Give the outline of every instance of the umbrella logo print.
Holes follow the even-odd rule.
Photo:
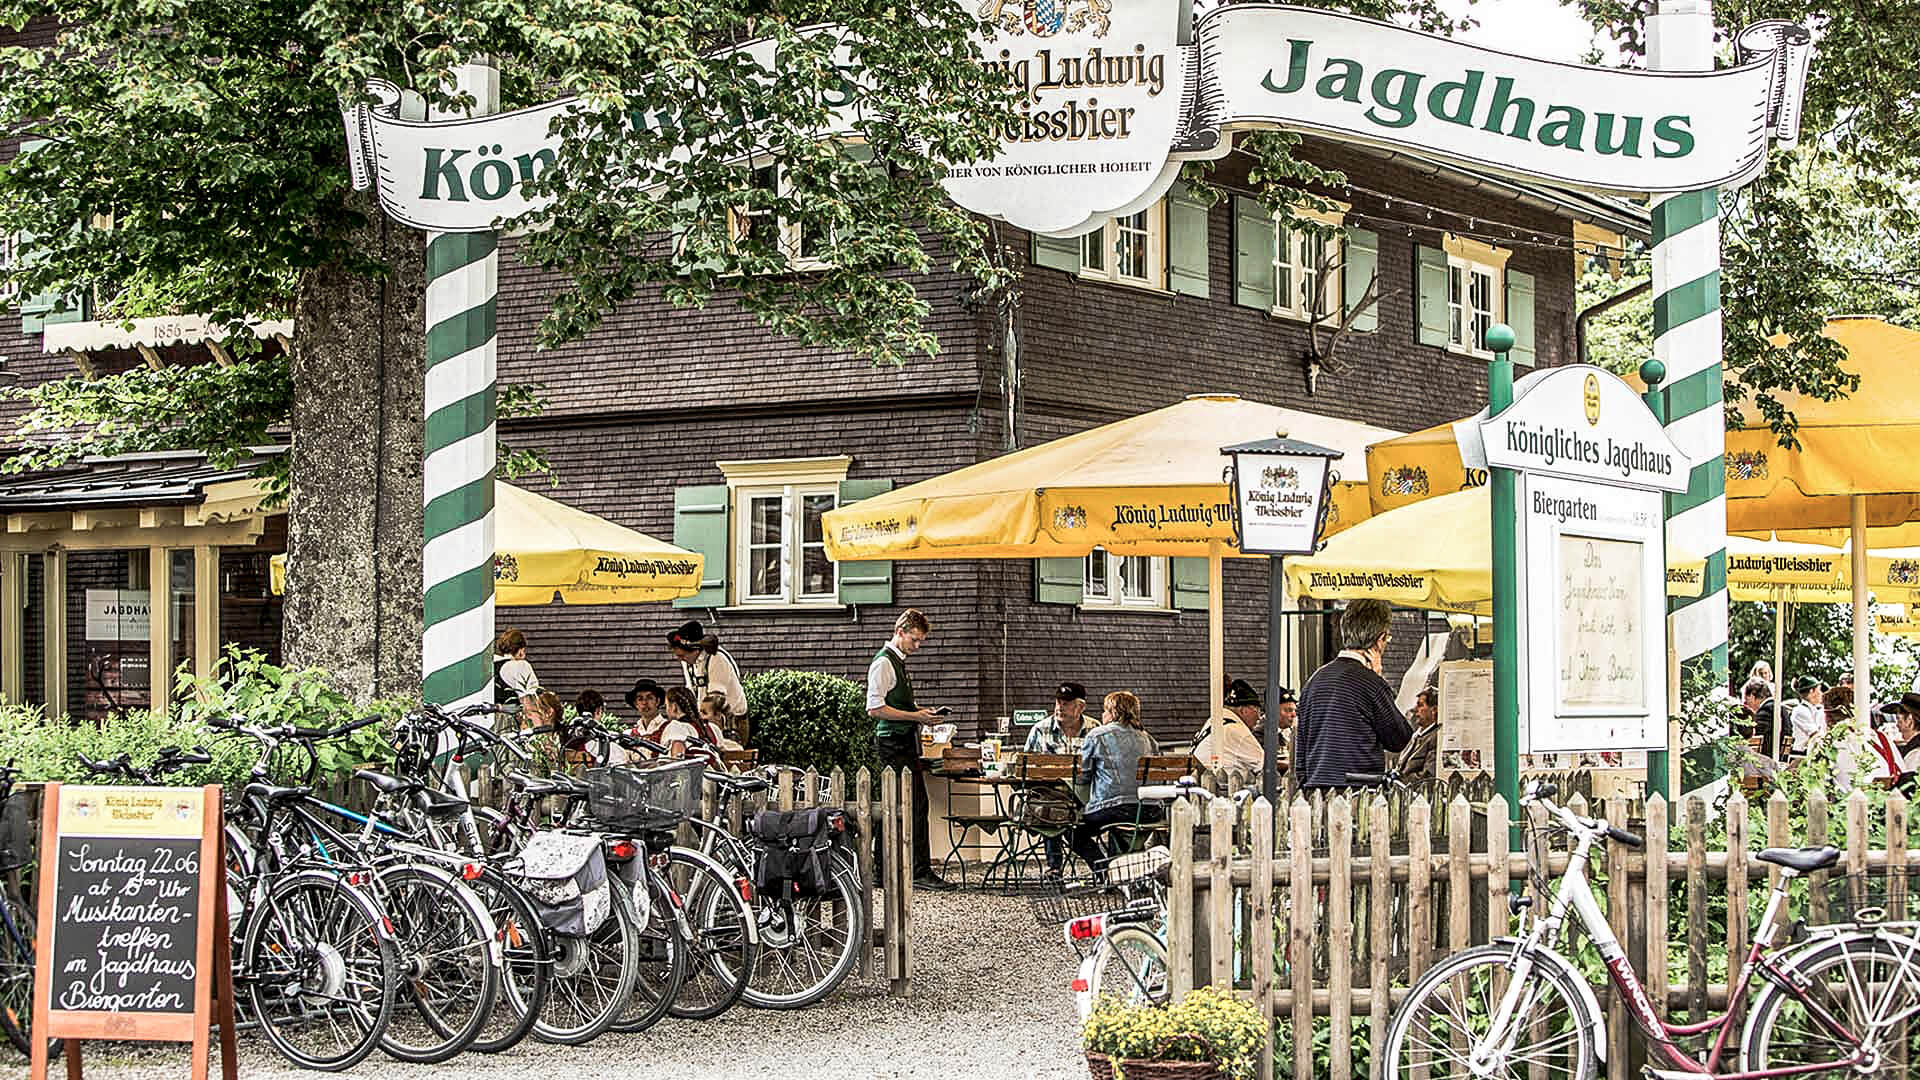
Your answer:
[[[1084,507],[1074,506],[1063,506],[1055,509],[1053,516],[1053,523],[1056,528],[1067,529],[1078,529],[1085,528],[1087,524],[1087,512]]]
[[[1888,566],[1888,579],[1891,584],[1900,585],[1913,585],[1920,584],[1920,560],[1908,559],[1895,559]]]
[[[1726,461],[1726,480],[1747,480],[1766,479],[1769,475],[1767,455],[1764,451],[1744,451],[1727,456]]]
[[[1387,496],[1400,495],[1426,495],[1429,491],[1429,484],[1426,469],[1415,466],[1405,466],[1388,469],[1382,479],[1382,494]]]
[[[509,553],[497,553],[494,560],[494,580],[512,582],[519,580],[519,569],[516,557]]]

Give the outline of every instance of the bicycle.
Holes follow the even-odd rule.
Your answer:
[[[1064,941],[1082,958],[1071,986],[1081,1021],[1087,1020],[1101,996],[1119,989],[1131,1005],[1164,1004],[1169,998],[1167,934],[1167,888],[1172,859],[1167,847],[1157,845],[1110,860],[1103,874],[1062,882],[1057,890],[1042,893],[1033,900],[1034,915],[1044,925],[1061,924]],[[1172,785],[1142,785],[1137,793],[1142,800],[1169,801],[1184,797],[1198,797],[1207,802],[1228,797],[1243,808],[1255,793],[1246,788],[1229,796],[1217,795],[1185,776]]]
[[[32,868],[33,860],[29,857],[18,861],[0,861],[0,1028],[9,1043],[22,1054],[30,1054],[32,1045],[33,983],[35,968],[36,922],[28,904],[4,885],[7,875]],[[14,786],[22,772],[11,763],[0,768],[0,809],[15,795]],[[59,1051],[57,1042],[49,1057],[57,1057]]]
[[[1783,925],[1791,880],[1834,865],[1841,854],[1833,847],[1761,850],[1759,860],[1781,868],[1745,958],[1732,981],[1727,1013],[1696,1023],[1668,1023],[1639,980],[1592,893],[1585,873],[1593,846],[1606,840],[1637,849],[1643,838],[1604,821],[1582,817],[1551,801],[1559,793],[1552,783],[1534,782],[1523,795],[1523,805],[1543,809],[1549,825],[1573,837],[1572,850],[1546,916],[1528,924],[1532,898],[1515,893],[1509,907],[1520,922],[1518,935],[1452,955],[1418,979],[1388,1024],[1378,1076],[1591,1077],[1607,1046],[1604,1013],[1574,962],[1556,943],[1571,914],[1598,949],[1611,981],[1655,1061],[1643,1075],[1664,1080],[1703,1075],[1757,1078],[1841,1072],[1872,1074],[1886,1061],[1888,1036],[1920,1012],[1920,939],[1900,927],[1831,926],[1781,948],[1771,943]],[[1721,1074],[1722,1063],[1732,1063],[1731,1036],[1755,975],[1765,982],[1747,1014],[1735,1071]],[[1679,1039],[1710,1039],[1701,1061],[1680,1048]],[[1529,867],[1536,882],[1545,886],[1538,867]]]

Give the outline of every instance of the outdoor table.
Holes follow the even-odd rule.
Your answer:
[[[989,887],[996,873],[1003,873],[1008,888],[1015,886],[1019,862],[1030,857],[1043,846],[1044,837],[1021,828],[1009,805],[1012,796],[1032,788],[1071,788],[1068,781],[1059,779],[1037,780],[1022,779],[1010,770],[990,775],[978,769],[953,770],[933,768],[927,774],[954,783],[973,785],[992,792],[995,810],[992,815],[948,815],[949,832],[952,848],[942,866],[943,876],[952,861],[960,856],[967,829],[979,828],[984,835],[990,830],[999,838],[999,848],[980,879],[981,888]]]

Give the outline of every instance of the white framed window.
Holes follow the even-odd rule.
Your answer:
[[[1492,355],[1485,345],[1486,334],[1493,324],[1501,320],[1502,268],[1464,258],[1450,253],[1448,257],[1448,350],[1490,359]]]
[[[1304,228],[1292,228],[1276,222],[1274,314],[1310,321],[1337,312],[1340,306],[1341,275],[1336,264],[1340,255],[1340,242],[1337,237]]]
[[[732,603],[743,607],[838,606],[839,568],[825,553],[823,516],[838,506],[840,487],[852,458],[837,456],[820,458],[719,462],[720,469],[727,476],[733,533],[730,545]]]
[[[1169,560],[1163,557],[1113,555],[1100,548],[1095,548],[1086,556],[1082,606],[1120,609],[1163,610],[1169,608]]]
[[[730,211],[730,234],[736,241],[751,236],[765,243],[776,245],[785,256],[790,270],[814,270],[830,268],[833,264],[823,256],[831,244],[831,235],[824,238],[816,232],[810,234],[803,224],[778,217],[773,211],[740,208]],[[792,188],[784,167],[777,163],[767,163],[754,168],[751,179],[752,188],[784,196],[791,195]],[[857,142],[841,145],[840,153],[860,161],[871,161],[871,153],[866,144]]]
[[[14,267],[18,254],[18,235],[12,233],[0,232],[0,272],[10,271]],[[0,281],[0,303],[11,302],[19,296],[19,290],[17,283],[10,280]]]
[[[1082,278],[1156,289],[1165,288],[1165,205],[1163,200],[1135,214],[1108,219],[1101,228],[1082,237],[1080,274]]]

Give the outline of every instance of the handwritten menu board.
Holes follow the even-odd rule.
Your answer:
[[[1558,537],[1560,577],[1558,623],[1559,699],[1563,710],[1603,714],[1610,710],[1637,711],[1645,706],[1646,688],[1642,658],[1646,628],[1640,616],[1643,591],[1643,545],[1635,541],[1586,537],[1565,533]]]

